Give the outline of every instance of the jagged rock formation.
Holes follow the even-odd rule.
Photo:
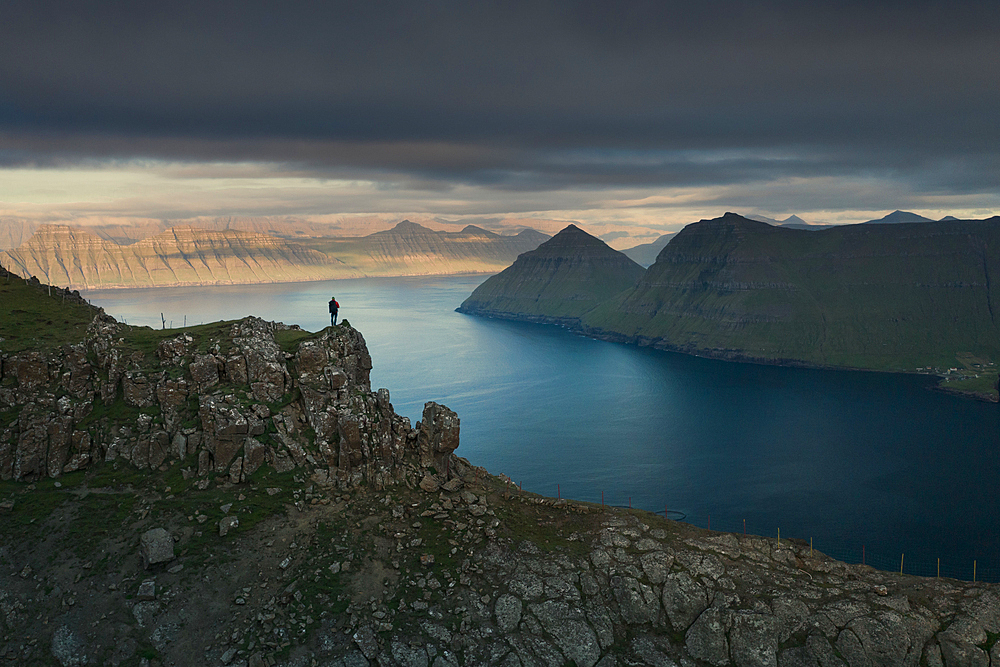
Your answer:
[[[267,220],[244,224],[237,220],[218,221],[219,230],[177,226],[136,241],[128,235],[135,230],[111,227],[102,230],[103,238],[82,229],[56,225],[41,226],[22,246],[0,253],[0,261],[13,272],[24,277],[37,276],[47,283],[79,289],[292,282],[361,277],[496,272],[508,266],[521,253],[535,248],[548,237],[531,229],[512,236],[502,236],[470,225],[460,232],[437,232],[404,220],[393,229],[358,238],[304,238],[293,241],[236,227],[267,228]]]
[[[613,250],[603,242],[573,225],[569,225],[536,249],[521,255],[513,265],[485,281],[458,308],[459,312],[505,318],[576,324],[581,316],[605,300],[634,285],[643,274],[643,269],[623,253]]]
[[[3,356],[0,368],[0,474],[0,479],[29,480],[58,477],[96,463],[122,459],[141,469],[152,469],[181,460],[191,475],[226,474],[233,483],[245,482],[264,464],[284,472],[306,465],[318,484],[347,488],[364,483],[380,489],[410,475],[412,485],[420,481],[429,465],[436,464],[446,483],[446,461],[458,443],[459,420],[447,408],[429,403],[424,421],[417,430],[392,410],[387,389],[371,392],[369,377],[371,362],[362,334],[345,324],[310,337],[297,328],[249,317],[215,332],[215,336],[197,339],[189,334],[159,340],[153,356],[125,344],[122,325],[102,312],[93,321],[85,341],[48,353],[29,351]],[[275,333],[296,334],[302,339],[287,353],[275,339]]]

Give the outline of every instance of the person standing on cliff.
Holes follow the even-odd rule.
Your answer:
[[[331,297],[331,299],[329,302],[329,310],[331,317],[331,325],[336,325],[339,308],[339,304],[336,300],[335,297]]]

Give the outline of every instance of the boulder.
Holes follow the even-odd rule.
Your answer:
[[[147,579],[142,582],[139,587],[136,598],[140,601],[151,601],[156,599],[155,591],[155,580],[151,579]]]
[[[440,485],[437,479],[431,475],[425,475],[420,483],[420,488],[429,493],[433,493],[439,490]]]
[[[147,531],[141,535],[139,553],[143,568],[148,569],[153,565],[168,562],[174,559],[174,541],[170,534],[163,528],[155,528]]]
[[[219,521],[219,533],[220,537],[224,537],[232,530],[236,529],[239,525],[239,521],[237,517],[233,516],[227,516]]]
[[[53,633],[51,649],[51,653],[62,667],[81,666],[88,664],[85,645],[78,635],[66,625],[62,625]]]
[[[507,633],[514,631],[520,622],[522,611],[522,601],[510,594],[504,594],[499,597],[496,602],[494,611],[496,618],[497,625],[502,632]]]

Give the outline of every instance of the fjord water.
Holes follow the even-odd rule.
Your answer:
[[[578,337],[557,327],[478,318],[453,311],[483,279],[483,275],[347,280],[296,284],[92,291],[84,295],[121,321],[160,328],[160,313],[173,327],[252,315],[317,331],[330,323],[325,304],[335,294],[343,316],[364,334],[373,358],[372,387],[389,387],[396,411],[418,421],[425,401],[434,400],[452,408],[461,416],[461,455],[495,473],[505,473],[532,492],[614,504],[684,513],[688,522],[721,530],[748,532],[771,537],[813,539],[817,549],[851,562],[865,562],[896,571],[904,554],[905,572],[933,575],[939,557],[942,575],[971,579],[975,560],[979,579],[1000,580],[1000,484],[1000,408],[931,391],[932,378],[874,373],[794,369],[722,362]]]

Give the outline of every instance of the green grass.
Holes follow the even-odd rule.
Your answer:
[[[575,555],[581,555],[587,552],[587,547],[580,541],[571,541],[567,538],[574,532],[590,529],[589,522],[586,517],[573,514],[562,509],[527,504],[523,505],[507,502],[496,508],[496,516],[501,522],[501,529],[504,534],[520,540],[529,540],[544,552],[558,551]]]
[[[74,518],[66,524],[67,533],[65,543],[70,545],[73,550],[82,560],[100,553],[101,543],[107,538],[119,535],[134,509],[136,498],[132,493],[121,493],[103,494],[91,493],[78,501]]]
[[[278,330],[274,335],[275,340],[284,352],[289,353],[295,353],[300,343],[309,339],[316,338],[317,334],[298,329]]]
[[[945,378],[939,383],[939,387],[948,391],[966,393],[984,397],[996,401],[1000,392],[998,392],[998,376],[996,372],[985,372],[978,377],[972,377],[964,379],[951,379]]]
[[[74,497],[69,491],[85,482],[85,472],[77,472],[55,479],[45,478],[35,483],[32,488],[24,484],[11,481],[0,482],[0,499],[14,498],[14,509],[7,514],[0,514],[0,538],[5,539],[34,539],[42,536],[49,531],[45,524],[54,512]]]
[[[7,353],[15,353],[27,350],[43,351],[81,342],[85,338],[86,330],[99,310],[95,307],[66,300],[54,294],[50,295],[46,287],[32,286],[16,276],[0,279],[0,350]]]
[[[111,403],[105,403],[99,395],[95,396],[92,409],[76,426],[76,430],[86,430],[92,426],[101,423],[102,420],[107,419],[114,423],[134,423],[140,413],[140,409],[125,402],[120,386],[116,397]]]
[[[662,260],[651,266],[637,286],[601,303],[582,317],[583,330],[683,351],[774,362],[912,372],[921,367],[952,367],[958,358],[976,358],[987,363],[1000,357],[1000,331],[993,320],[992,303],[1000,303],[1000,294],[987,269],[1000,263],[1000,224],[967,222],[941,224],[848,226],[815,232],[781,229],[736,218],[690,224],[665,247]]]

